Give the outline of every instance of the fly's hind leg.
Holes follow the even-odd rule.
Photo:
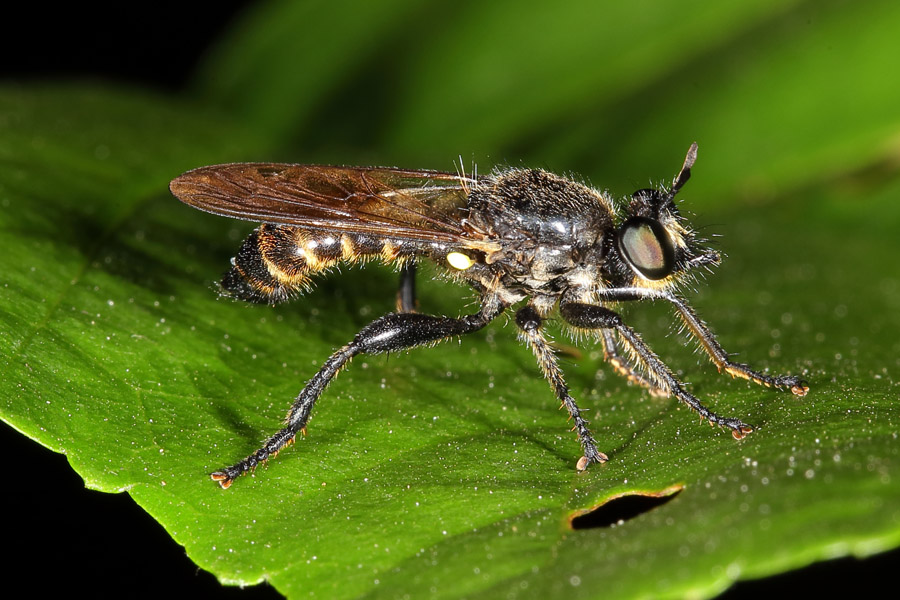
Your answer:
[[[537,311],[531,306],[525,306],[516,313],[516,322],[521,332],[521,336],[530,346],[540,366],[545,377],[553,388],[558,398],[568,411],[574,422],[574,427],[584,452],[576,467],[578,471],[584,471],[591,463],[602,463],[608,460],[607,456],[598,450],[594,439],[588,427],[588,422],[581,416],[581,411],[570,394],[568,387],[559,368],[556,356],[541,330],[542,320]]]
[[[505,306],[490,298],[485,300],[479,313],[458,318],[426,315],[415,313],[395,313],[383,316],[363,328],[350,343],[335,352],[309,381],[297,397],[288,414],[285,427],[271,437],[254,453],[233,465],[211,474],[211,478],[219,483],[222,488],[228,488],[235,479],[275,455],[283,448],[293,442],[297,434],[305,430],[315,402],[333,378],[357,354],[376,354],[405,349],[476,331],[482,328],[504,310]]]

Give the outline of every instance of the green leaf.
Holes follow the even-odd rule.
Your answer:
[[[425,163],[469,144],[479,151],[529,144],[523,155],[537,157],[543,147],[564,170],[594,155],[567,123],[555,148],[534,132],[559,121],[559,108],[577,97],[583,108],[627,75],[638,80],[611,104],[604,122],[585,125],[583,134],[627,149],[617,159],[629,169],[595,181],[630,192],[636,181],[673,176],[691,136],[665,130],[650,144],[651,121],[708,128],[684,209],[704,208],[695,221],[717,235],[729,259],[691,299],[731,352],[763,369],[804,373],[813,388],[803,400],[724,378],[671,331],[667,307],[630,306],[626,317],[714,411],[743,418],[758,429],[743,441],[696,424],[695,416],[670,400],[653,398],[619,379],[590,344],[580,343],[584,357],[563,360],[567,378],[610,462],[576,475],[579,447],[530,355],[504,320],[461,341],[387,357],[360,357],[322,395],[306,438],[225,492],[207,474],[248,454],[279,426],[290,401],[328,355],[374,317],[392,310],[396,274],[377,264],[333,275],[297,303],[272,309],[218,299],[213,284],[252,225],[202,214],[176,202],[165,188],[172,176],[201,164],[272,157],[293,135],[274,134],[236,104],[233,117],[196,104],[134,91],[63,85],[0,88],[0,249],[4,256],[0,294],[0,417],[46,447],[63,452],[91,489],[127,492],[164,526],[195,562],[229,584],[267,580],[285,595],[328,597],[616,597],[711,596],[737,579],[766,576],[835,556],[864,556],[900,545],[897,384],[900,277],[895,265],[900,189],[889,144],[897,132],[891,84],[867,60],[852,80],[860,95],[856,126],[823,127],[809,138],[810,124],[829,116],[798,111],[808,126],[769,122],[779,114],[761,93],[774,89],[820,97],[814,85],[833,58],[856,47],[854,35],[829,38],[837,49],[759,86],[722,85],[722,96],[700,108],[759,106],[755,124],[732,130],[685,118],[687,93],[653,99],[652,116],[637,98],[680,78],[679,64],[712,86],[729,62],[760,40],[741,72],[763,72],[776,48],[798,51],[841,21],[868,15],[873,24],[866,44],[886,43],[892,5],[815,3],[794,8],[695,9],[690,24],[661,8],[654,25],[628,12],[618,22],[623,40],[642,40],[663,63],[636,57],[604,86],[576,81],[569,93],[543,85],[516,110],[500,110],[490,95],[481,111],[502,121],[481,139],[463,128],[453,150],[435,138],[436,118],[461,125],[464,115],[445,111],[455,100],[411,84],[396,85],[397,121],[381,106],[378,123],[423,122],[417,138],[408,124],[351,146],[341,163],[375,154],[381,163],[422,150]],[[475,36],[474,9],[463,4],[415,55],[396,50],[396,75],[414,83],[428,64],[451,81],[481,57],[497,56],[509,37]],[[674,494],[659,507],[614,527],[572,530],[570,518],[624,494]],[[426,276],[420,293],[423,310],[456,315],[470,307],[471,293]],[[735,201],[750,176],[773,186],[777,204]],[[531,55],[514,51],[501,59],[519,91]],[[537,30],[556,13],[519,11],[509,31]],[[788,140],[748,165],[774,125]],[[560,54],[547,62],[579,72],[563,39]],[[799,36],[806,13],[828,26]],[[718,59],[707,66],[696,48],[720,48]],[[443,61],[459,38],[458,73]],[[287,72],[277,69],[258,84],[261,91]],[[486,8],[480,27],[495,26],[494,8]],[[321,145],[326,163],[343,142]],[[320,107],[333,83],[316,83]],[[797,174],[783,166],[788,159],[803,167]],[[685,38],[696,42],[679,57]]]

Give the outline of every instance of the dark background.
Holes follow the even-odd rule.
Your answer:
[[[92,596],[153,597],[172,592],[195,596],[279,597],[273,589],[263,585],[245,589],[221,587],[213,576],[197,568],[167,533],[126,494],[106,494],[86,490],[80,477],[70,468],[65,457],[47,450],[4,425],[0,425],[0,456],[4,456],[6,481],[3,573],[7,589],[18,579],[42,596],[51,591],[88,591]],[[93,79],[152,88],[176,94],[185,88],[206,47],[241,14],[243,2],[184,3],[172,9],[129,6],[119,9],[77,6],[50,9],[37,3],[4,12],[5,32],[0,38],[0,85],[55,79]],[[722,597],[749,598],[769,594],[783,595],[794,592],[831,597],[852,585],[856,591],[874,589],[900,560],[900,552],[896,551],[862,561],[849,559],[820,563],[799,571],[767,579],[739,583]]]

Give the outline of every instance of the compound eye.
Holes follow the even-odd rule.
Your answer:
[[[671,240],[663,227],[658,221],[643,217],[634,217],[627,220],[621,227],[618,237],[618,244],[622,254],[633,270],[645,279],[652,280],[660,280],[671,274],[674,269],[674,250]]]

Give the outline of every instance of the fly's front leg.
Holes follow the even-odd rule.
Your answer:
[[[734,377],[740,377],[761,385],[782,389],[789,389],[795,396],[804,397],[809,390],[808,383],[798,376],[787,375],[783,376],[771,376],[755,371],[747,365],[732,361],[727,353],[718,342],[708,327],[685,301],[675,296],[667,295],[666,299],[674,304],[691,333],[700,341],[702,347],[720,371],[724,371]]]
[[[541,331],[542,320],[537,311],[531,306],[525,306],[516,313],[516,323],[520,329],[522,338],[528,342],[540,366],[545,377],[553,388],[558,398],[566,408],[574,422],[574,428],[577,432],[584,454],[579,460],[576,467],[578,471],[584,471],[590,464],[604,462],[608,460],[607,456],[599,451],[591,433],[588,428],[588,423],[581,415],[581,411],[570,394],[552,348]]]
[[[628,381],[648,389],[651,395],[659,397],[666,397],[669,395],[667,391],[658,387],[653,381],[644,376],[634,364],[627,357],[622,355],[619,351],[615,332],[610,329],[600,329],[597,333],[603,347],[604,357],[613,367],[619,374],[624,376]]]
[[[605,307],[576,302],[560,304],[560,311],[564,320],[576,327],[587,329],[614,329],[620,337],[634,352],[636,358],[642,363],[658,388],[672,394],[709,422],[731,430],[733,437],[740,439],[752,431],[752,427],[735,418],[724,418],[717,415],[702,405],[699,400],[684,389],[683,385],[655,353],[647,346],[636,332],[625,324],[617,313]]]
[[[211,478],[219,483],[222,488],[228,488],[237,477],[253,469],[260,463],[277,454],[282,448],[292,443],[297,434],[305,430],[315,402],[328,384],[353,357],[359,354],[376,354],[405,349],[476,331],[482,328],[506,308],[497,301],[485,301],[479,313],[458,318],[426,315],[415,313],[396,313],[383,316],[363,328],[350,343],[335,352],[309,381],[293,403],[286,420],[286,426],[270,438],[254,453],[233,465],[211,474]]]
[[[807,382],[800,377],[791,375],[771,376],[756,371],[747,365],[732,361],[727,353],[718,342],[709,328],[683,299],[673,294],[641,288],[620,288],[603,291],[602,296],[603,301],[664,300],[674,305],[691,334],[699,341],[702,348],[721,372],[723,371],[735,377],[740,377],[764,386],[789,390],[795,395],[802,397],[810,390]]]

